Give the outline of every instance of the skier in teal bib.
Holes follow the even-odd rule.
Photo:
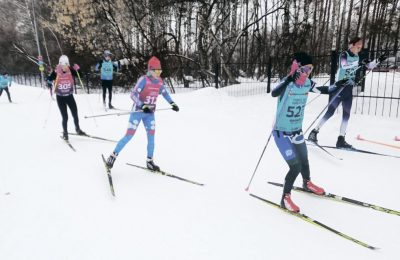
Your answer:
[[[360,63],[358,53],[361,51],[363,44],[362,38],[355,37],[349,41],[349,49],[341,54],[339,60],[339,67],[336,76],[336,81],[348,79],[340,93],[332,92],[329,97],[329,102],[330,104],[325,114],[318,124],[310,133],[308,139],[314,142],[318,143],[317,135],[321,127],[330,119],[341,102],[343,109],[342,121],[339,134],[336,145],[337,148],[352,148],[352,146],[345,141],[345,136],[352,106],[353,94],[353,88],[355,85],[356,71],[364,66],[372,70],[377,64],[377,62],[366,59],[361,62]],[[376,61],[381,62],[386,59],[386,55],[381,55]]]
[[[9,102],[12,103],[11,96],[9,91],[9,87],[11,87],[11,84],[12,80],[11,76],[9,76],[7,72],[4,72],[3,75],[0,75],[0,96],[2,95],[3,91],[4,90],[7,94]]]
[[[120,63],[119,61],[113,62],[111,58],[112,54],[109,50],[105,50],[103,55],[104,59],[97,64],[95,70],[95,71],[99,71],[100,70],[103,94],[103,103],[105,107],[106,105],[106,92],[108,89],[109,97],[109,109],[113,109],[112,100],[113,75],[114,71],[116,71],[120,69]]]
[[[307,190],[319,195],[324,194],[324,189],[311,182],[307,148],[304,139],[302,130],[302,126],[304,115],[304,111],[308,96],[309,91],[318,93],[327,94],[335,90],[346,81],[338,81],[335,85],[316,87],[314,82],[308,78],[313,69],[312,57],[302,51],[294,54],[290,73],[271,93],[273,97],[278,97],[278,102],[276,115],[276,119],[272,133],[277,146],[281,154],[289,166],[289,171],[285,178],[283,193],[280,206],[296,213],[300,211],[299,207],[291,200],[291,191],[296,178],[300,172],[303,179],[303,187]]]

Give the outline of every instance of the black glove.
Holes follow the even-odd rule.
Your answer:
[[[362,60],[361,63],[362,65],[366,65],[371,62],[371,59],[367,58],[366,58]]]
[[[379,58],[376,60],[380,63],[386,60],[387,58],[388,57],[384,54],[383,53],[380,57],[379,55]]]
[[[334,84],[339,88],[342,87],[344,87],[350,83],[349,80],[350,79],[343,79],[338,81]]]
[[[297,70],[291,75],[287,76],[287,77],[286,81],[291,82],[295,82],[300,76],[300,72]]]
[[[177,104],[173,102],[171,103],[170,103],[172,107],[172,111],[173,110],[177,112],[179,111],[179,108]]]
[[[145,104],[144,103],[141,108],[144,113],[152,113],[151,108],[149,105]]]

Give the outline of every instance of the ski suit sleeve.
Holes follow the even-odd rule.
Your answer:
[[[159,95],[160,93],[169,104],[174,103],[167,90],[164,84],[160,87]]]
[[[347,54],[346,52],[342,52],[339,58],[339,63],[341,68],[345,69],[349,69],[352,68],[352,64],[348,64],[347,58]]]
[[[334,83],[333,85],[325,86],[316,86],[316,83],[312,81],[312,86],[310,90],[310,92],[321,94],[330,94],[338,90],[343,87],[346,87],[346,85],[352,84],[352,81],[347,79],[343,79]]]
[[[56,79],[57,75],[56,71],[53,71],[47,78],[47,80],[52,82],[53,81]]]
[[[96,73],[97,72],[101,69],[102,65],[102,61],[100,61],[96,64],[95,69]]]
[[[146,80],[144,76],[143,76],[141,77],[140,77],[135,86],[132,90],[131,95],[131,99],[133,100],[137,107],[141,107],[143,104],[139,97],[140,93],[142,92],[145,87],[146,83]]]
[[[113,64],[114,70],[118,72],[120,70],[121,66],[120,61],[114,61]]]
[[[290,82],[286,76],[285,78],[283,78],[281,82],[273,89],[271,93],[272,97],[276,97],[281,95],[281,94],[285,92],[286,89]]]
[[[80,70],[78,70],[78,71],[74,69],[74,68],[70,66],[69,68],[70,68],[71,73],[74,77],[78,77],[78,74]]]
[[[310,92],[321,94],[328,94],[336,90],[336,85],[334,84],[330,86],[316,86],[316,82],[315,82],[311,80],[311,83],[312,87],[310,88]]]

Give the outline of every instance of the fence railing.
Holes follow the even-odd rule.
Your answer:
[[[208,71],[187,67],[170,67],[163,71],[163,75],[167,75],[164,82],[172,93],[178,93],[191,91],[206,87],[224,88],[229,95],[241,96],[255,95],[269,93],[274,85],[278,83],[282,75],[282,63],[284,59],[271,57],[267,64],[245,63],[216,64]],[[353,113],[399,117],[400,95],[400,51],[385,51],[379,50],[371,52],[364,51],[359,54],[360,59],[379,57],[383,53],[390,54],[388,59],[380,65],[364,79],[365,70],[360,70],[355,79],[363,79],[354,90]],[[313,56],[314,64],[313,79],[321,85],[333,84],[338,62],[338,53],[334,51],[327,55]],[[102,89],[99,75],[92,73],[83,73],[82,78],[86,93],[98,92]],[[127,92],[134,86],[135,80],[128,78],[124,73],[116,73],[114,79],[114,88],[119,92]],[[35,86],[43,86],[40,74],[14,74],[14,80],[20,84]],[[285,69],[287,74],[288,65]]]

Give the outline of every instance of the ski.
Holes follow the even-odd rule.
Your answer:
[[[332,157],[339,160],[343,160],[343,158],[338,157],[331,153],[322,146],[320,145],[316,142],[312,141],[308,139],[305,139],[308,143],[313,145],[319,148]]]
[[[110,190],[111,190],[111,194],[115,197],[115,194],[113,184],[111,173],[111,169],[107,166],[106,161],[103,154],[101,154],[104,165],[105,166],[108,178]]]
[[[61,135],[60,138],[75,152],[76,152],[76,150],[69,141],[70,140],[65,140]]]
[[[379,211],[400,216],[400,211],[389,209],[379,206],[368,203],[353,199],[326,192],[325,193],[324,195],[317,195],[301,187],[293,186],[293,190],[300,192],[309,193],[314,195],[318,197],[322,197],[331,199],[337,201],[344,202],[355,205],[373,209]],[[283,184],[274,182],[268,182],[269,184],[274,185],[279,187],[283,187]]]
[[[361,246],[374,250],[379,249],[379,248],[370,245],[354,238],[337,230],[326,225],[304,214],[300,213],[296,213],[288,210],[273,202],[250,193],[250,197],[251,196],[264,202],[274,207],[286,212],[303,220],[307,222],[315,225],[321,228],[331,232],[341,237],[351,241]]]
[[[354,148],[339,148],[335,146],[331,146],[321,145],[321,147],[332,149],[334,149],[346,151],[356,152],[368,154],[382,156],[396,158],[400,158],[400,156],[398,156],[386,154],[375,152],[370,151],[366,150],[359,149],[352,147]]]
[[[86,137],[90,138],[104,141],[113,142],[115,143],[119,141],[104,138],[96,136],[85,134],[86,135],[81,135],[74,133],[67,133],[70,135],[79,136]]]
[[[173,178],[186,182],[201,186],[204,186],[204,184],[200,183],[190,180],[174,175],[160,170],[161,171],[154,171],[142,166],[137,165],[129,163],[127,163],[127,165],[139,168],[156,174],[160,174],[165,176]]]

